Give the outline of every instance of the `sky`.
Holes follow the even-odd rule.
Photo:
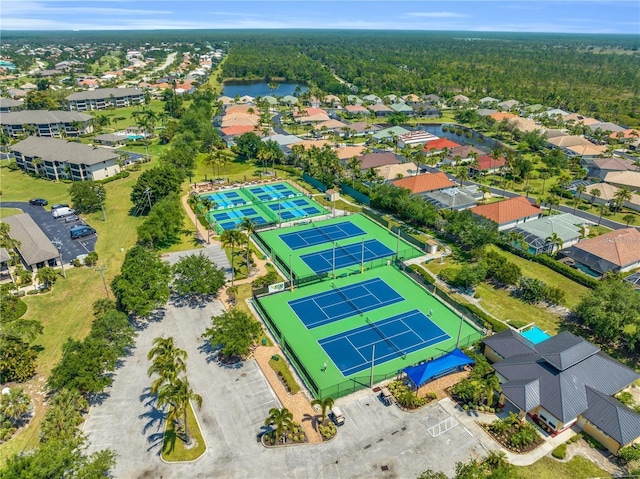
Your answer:
[[[71,0],[0,0],[0,30],[142,30],[165,29],[347,29],[482,31],[640,34],[640,0],[578,0],[558,1],[536,0],[505,1],[467,0],[422,0],[404,1],[382,0],[325,0],[253,1],[237,0],[215,1],[191,0]]]

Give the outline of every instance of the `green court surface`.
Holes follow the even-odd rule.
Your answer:
[[[291,268],[295,278],[302,278],[318,274],[326,274],[337,277],[344,276],[386,265],[388,261],[392,262],[397,254],[401,261],[426,254],[360,213],[351,215],[305,223],[294,226],[257,232],[256,240],[264,250],[289,278]]]
[[[446,354],[458,346],[462,348],[480,339],[483,335],[480,331],[460,318],[456,313],[399,270],[393,265],[307,285],[297,289],[254,298],[255,304],[273,334],[313,394],[319,398],[331,397],[338,398],[371,385],[371,359],[375,357],[373,371],[373,384],[392,377],[406,367]],[[407,335],[419,339],[407,341]]]

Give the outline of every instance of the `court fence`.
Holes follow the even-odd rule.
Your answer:
[[[306,173],[302,173],[302,179],[317,189],[322,192],[325,192],[328,188],[328,187],[318,180],[310,176]]]
[[[387,229],[389,229],[389,221],[382,215],[368,208],[362,208],[362,213],[368,217],[372,219],[382,226]]]
[[[340,187],[341,191],[355,199],[355,200],[368,206],[370,205],[370,197],[365,194],[355,189],[349,185],[345,183],[341,183]]]

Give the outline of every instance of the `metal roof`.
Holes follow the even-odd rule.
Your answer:
[[[16,248],[26,264],[30,266],[58,258],[59,254],[57,249],[46,236],[40,228],[28,214],[24,213],[4,218],[2,221],[6,223],[10,226],[10,237],[20,242],[20,246]]]
[[[100,89],[91,90],[74,93],[65,98],[69,101],[96,100],[100,99],[121,98],[132,96],[142,95],[145,93],[141,90],[136,88],[102,88]]]
[[[524,411],[529,411],[540,405],[540,384],[538,379],[531,380],[516,381],[510,381],[501,386],[502,392],[508,397],[510,401]]]
[[[588,406],[587,411],[583,414],[586,419],[598,428],[617,441],[621,446],[625,446],[640,437],[640,416],[632,410],[617,400],[613,398],[603,394],[595,389],[587,386],[586,391]]]
[[[47,110],[24,110],[13,112],[3,113],[0,119],[0,124],[5,125],[16,125],[35,124],[33,125],[49,124],[70,123],[74,121],[87,122],[93,118],[92,116],[74,111],[69,111],[57,110],[53,111]]]
[[[11,150],[30,157],[37,157],[47,161],[58,161],[76,164],[93,165],[102,162],[115,161],[118,157],[118,153],[111,149],[96,147],[75,142],[71,142],[54,138],[30,136],[26,139],[12,146]]]
[[[638,379],[640,375],[602,352],[595,346],[583,339],[565,331],[536,345],[532,349],[522,343],[520,354],[513,355],[493,365],[494,369],[504,378],[503,391],[506,397],[515,404],[531,404],[539,401],[540,405],[564,423],[571,421],[588,409],[586,387],[591,387],[603,394],[611,396]],[[535,380],[539,380],[539,392],[533,388],[523,389],[523,385]],[[510,345],[512,354],[518,345],[513,341]],[[483,341],[494,349],[487,341],[492,338],[487,338]],[[525,393],[531,396],[522,397]]]
[[[0,263],[6,262],[10,260],[12,258],[11,257],[8,251],[4,248],[0,248]]]
[[[529,352],[535,352],[535,345],[520,334],[512,329],[509,328],[500,332],[484,338],[482,342],[489,347],[503,358],[508,358],[513,356],[525,354]]]

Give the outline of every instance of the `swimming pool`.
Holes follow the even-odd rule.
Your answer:
[[[522,336],[534,344],[540,343],[550,338],[551,336],[536,326],[534,326],[526,331],[520,333]]]

